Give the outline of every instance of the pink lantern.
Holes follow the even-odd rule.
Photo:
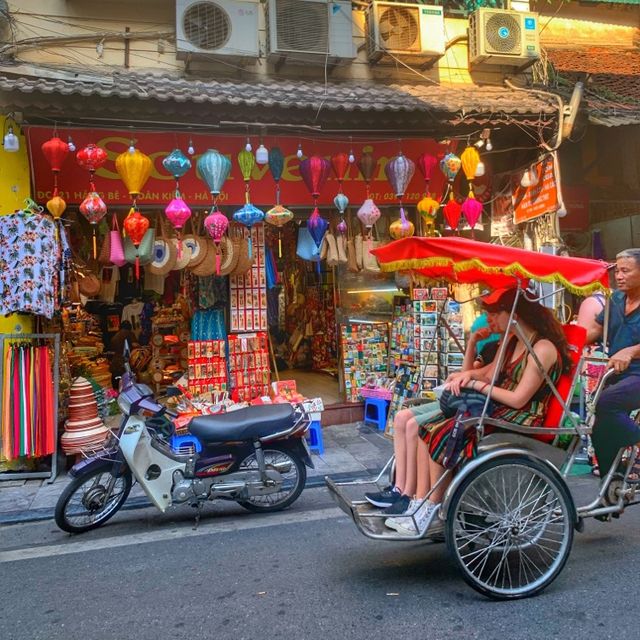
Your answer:
[[[205,218],[204,223],[205,228],[214,242],[216,249],[216,274],[220,274],[221,257],[220,256],[220,243],[228,227],[229,222],[226,216],[216,209],[212,209],[209,215]]]
[[[90,191],[79,206],[79,210],[91,225],[93,232],[93,254],[95,260],[97,257],[96,230],[97,225],[107,213],[107,206],[96,191]]]
[[[178,259],[182,259],[182,245],[180,233],[184,225],[191,215],[191,210],[183,199],[178,194],[170,202],[165,209],[165,215],[176,231],[176,234],[178,238]]]
[[[463,215],[464,215],[467,222],[470,226],[472,230],[472,238],[474,235],[474,228],[482,214],[483,206],[476,198],[470,195],[464,202],[461,209]]]
[[[370,236],[371,230],[373,226],[381,216],[380,210],[379,209],[371,198],[367,198],[357,212],[357,217],[365,227],[367,231],[367,235]]]
[[[429,195],[429,184],[434,171],[438,164],[438,157],[428,153],[422,153],[417,160],[417,165],[425,181],[425,195]]]

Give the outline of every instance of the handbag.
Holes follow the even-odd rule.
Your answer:
[[[338,264],[348,264],[347,245],[347,240],[343,234],[340,234],[336,239],[338,255]]]
[[[370,251],[376,248],[380,245],[380,241],[371,239],[363,239],[362,249],[363,253],[362,266],[364,271],[370,273],[379,273],[381,270],[377,259]],[[371,232],[373,234],[373,228]]]
[[[338,247],[336,239],[332,232],[329,230],[325,235],[325,239],[324,239],[327,249],[327,253],[326,258],[328,267],[333,267],[337,266],[339,262],[338,251]]]
[[[359,232],[354,238],[355,248],[356,263],[359,270],[363,270],[364,266],[363,261],[363,240],[362,236]]]
[[[443,414],[446,418],[450,418],[456,415],[461,408],[470,412],[469,416],[477,416],[481,415],[483,409],[487,398],[485,394],[479,392],[471,389],[463,388],[458,396],[452,393],[450,389],[445,389],[442,393],[440,399],[440,408]],[[493,408],[493,401],[489,399],[489,404],[487,413],[490,413]]]
[[[319,250],[314,240],[309,231],[306,227],[300,227],[298,233],[296,253],[300,258],[304,260],[316,262],[320,260]]]
[[[97,260],[99,264],[107,266],[111,266],[110,249],[111,243],[110,232],[107,232],[103,240],[99,254]]]
[[[91,272],[84,273],[78,270],[76,273],[78,280],[78,288],[80,293],[88,298],[94,298],[100,293],[101,283],[97,276]]]
[[[124,251],[116,214],[114,214],[112,220],[112,229],[109,233],[110,243],[110,262],[119,267],[123,266],[128,262],[125,258]]]
[[[138,257],[139,264],[144,265],[152,262],[154,255],[155,229],[148,228],[137,248],[133,243],[129,237],[125,238],[124,245],[124,254],[126,261],[133,264]]]

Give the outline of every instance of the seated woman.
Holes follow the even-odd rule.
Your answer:
[[[491,394],[493,405],[491,417],[530,427],[542,426],[552,392],[532,355],[527,355],[525,344],[513,332],[506,336],[507,341],[504,363]],[[524,335],[532,345],[535,354],[552,381],[556,381],[562,371],[569,371],[571,367],[569,348],[561,326],[548,308],[526,299],[521,294],[517,304],[515,317]],[[417,474],[419,481],[415,496],[422,501],[446,471],[442,463],[448,439],[455,424],[455,418],[445,418],[439,411],[420,427],[419,434]],[[417,530],[410,518],[388,518],[384,524],[404,535],[414,535],[425,531],[436,514],[448,483],[443,481],[414,514]],[[496,290],[482,299],[483,305],[494,325],[502,332],[507,331],[510,313],[516,294],[515,289]],[[483,369],[474,369],[452,375],[447,387],[457,396],[464,387],[487,395],[495,366],[494,362]],[[471,458],[476,454],[476,430],[470,429],[466,431],[460,460]]]
[[[418,431],[420,426],[439,413],[439,402],[432,402],[399,411],[394,418],[393,433],[395,464],[395,485],[388,487],[381,492],[365,494],[365,498],[373,505],[385,509],[389,515],[399,514],[416,509],[411,501],[417,490],[417,463]],[[495,325],[488,315],[483,313],[473,323],[464,356],[462,372],[473,368],[479,370],[493,361],[500,336]],[[426,449],[419,452],[426,456]],[[425,493],[417,492],[424,497]]]

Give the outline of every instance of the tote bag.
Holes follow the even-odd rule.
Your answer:
[[[304,260],[316,262],[320,260],[320,255],[319,250],[314,240],[309,231],[306,227],[300,227],[298,231],[297,247],[296,252],[299,257]]]
[[[114,213],[112,221],[112,229],[109,233],[110,241],[110,262],[119,267],[123,266],[128,262],[125,258],[123,245],[118,224],[117,216]]]
[[[124,242],[124,254],[127,262],[134,264],[137,257],[141,265],[149,264],[153,259],[154,255],[155,229],[149,228],[145,233],[138,247],[135,246],[128,236]]]

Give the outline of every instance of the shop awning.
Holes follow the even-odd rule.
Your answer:
[[[431,84],[426,82],[407,84],[324,83],[320,82],[258,80],[253,82],[205,79],[147,73],[119,73],[88,76],[86,70],[75,77],[60,72],[52,73],[50,69],[41,77],[19,74],[8,67],[0,68],[0,91],[34,96],[34,105],[40,96],[57,96],[133,100],[145,103],[156,102],[167,104],[269,108],[316,112],[320,110],[338,113],[421,113],[442,118],[446,115],[451,123],[512,122],[515,118],[520,122],[540,123],[540,117],[550,120],[557,112],[557,101],[552,97],[495,86]]]
[[[574,49],[548,49],[548,58],[561,78],[572,83],[584,74],[588,74],[586,85],[585,97],[590,123],[608,127],[640,124],[640,48],[604,47],[600,46]],[[571,90],[567,86],[567,96]]]

